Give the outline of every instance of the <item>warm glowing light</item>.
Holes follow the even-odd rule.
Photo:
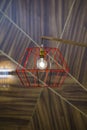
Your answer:
[[[8,74],[10,73],[8,72],[10,72],[14,69],[9,69],[1,67],[0,70],[0,78],[10,78],[12,76]]]
[[[42,70],[47,68],[47,62],[48,61],[44,60],[44,58],[41,58],[37,60],[37,68]]]
[[[12,69],[4,68],[0,68],[0,73],[3,72],[10,72],[14,70]]]
[[[2,76],[0,73],[0,77],[1,79],[4,78],[11,78],[13,76],[11,75],[7,75],[3,74]]]

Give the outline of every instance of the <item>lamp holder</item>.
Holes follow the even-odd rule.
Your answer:
[[[40,58],[44,58],[44,50],[43,39],[41,41],[40,54]]]

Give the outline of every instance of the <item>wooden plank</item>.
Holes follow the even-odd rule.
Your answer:
[[[75,2],[75,3],[71,0],[68,2],[64,3],[59,0],[54,1],[50,0],[50,6],[48,0],[47,2],[43,1],[39,2],[40,1],[35,2],[35,0],[31,3],[32,2],[24,0],[26,1],[22,2],[24,1],[17,2],[19,1],[12,1],[12,3],[9,8],[7,12],[8,17],[7,18],[5,14],[2,14],[6,17],[1,22],[0,26],[0,30],[4,30],[0,32],[2,46],[2,50],[3,50],[17,61],[19,59],[25,48],[29,46],[29,43],[31,46],[31,42],[32,42],[37,45],[36,43],[39,43],[41,35],[43,34],[47,36],[51,36],[58,37],[58,34],[61,39],[61,33],[63,39],[72,40],[76,41],[77,42],[82,42],[86,43],[86,23],[85,25],[86,18],[86,14],[87,10],[86,5],[87,5],[87,1],[79,1]],[[59,48],[67,62],[70,68],[70,73],[80,81],[83,85],[87,86],[87,60],[86,62],[87,57],[87,53],[86,49],[80,47],[76,47],[67,45],[59,45]],[[51,42],[50,46],[54,47],[58,46],[56,44],[52,43]],[[66,20],[68,15],[69,13],[69,18],[70,19]],[[37,42],[35,42],[30,38],[32,37],[35,41]],[[1,3],[1,10],[3,6]],[[69,11],[70,7],[71,9],[70,13]],[[11,41],[15,41],[12,43],[11,45]],[[24,44],[24,41],[26,41],[26,44]],[[15,8],[11,8],[13,7],[13,4]],[[78,26],[81,25],[81,28]],[[7,5],[7,1],[5,4]],[[49,42],[47,42],[48,46]],[[66,23],[67,20],[67,25]],[[9,29],[10,26],[10,30]]]
[[[38,103],[35,111],[31,121],[29,124],[29,128],[32,130],[36,130],[47,129],[54,130],[52,129],[70,130],[74,130],[72,129],[76,130],[78,129],[79,130],[83,130],[81,129],[86,130],[87,128],[87,117],[86,117],[77,110],[71,106],[57,95],[52,92],[48,89],[44,89],[44,90]]]

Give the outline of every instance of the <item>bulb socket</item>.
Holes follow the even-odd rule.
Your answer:
[[[44,49],[42,48],[40,48],[40,58],[44,58]]]

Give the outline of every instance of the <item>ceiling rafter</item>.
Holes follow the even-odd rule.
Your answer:
[[[12,24],[16,26],[14,27],[16,27],[28,38],[38,47],[40,47],[28,34],[16,24],[15,24],[13,20],[11,19],[0,9],[0,11]],[[83,89],[87,91],[87,89],[74,77],[69,73],[67,74],[76,81]],[[54,59],[50,56],[51,59],[55,62],[60,66],[56,61],[54,61]],[[67,73],[67,72],[66,71],[66,73]]]

